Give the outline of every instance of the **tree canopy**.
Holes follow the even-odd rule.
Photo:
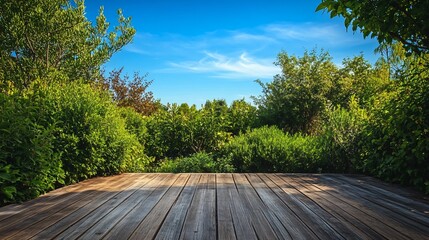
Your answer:
[[[409,52],[420,53],[429,53],[429,1],[425,0],[395,0],[361,1],[351,0],[322,0],[316,10],[327,10],[331,17],[340,16],[344,17],[345,26],[348,27],[351,25],[353,31],[360,30],[364,36],[376,37],[380,43],[386,43],[401,42]]]
[[[0,1],[0,86],[2,90],[25,89],[35,80],[53,74],[59,78],[92,80],[100,74],[101,65],[107,61],[112,55],[132,40],[135,30],[130,24],[131,19],[123,16],[122,11],[118,9],[118,19],[119,25],[115,27],[113,31],[109,31],[109,24],[104,16],[102,6],[94,24],[85,17],[85,8],[83,0],[70,1],[66,0],[18,0],[14,1]]]

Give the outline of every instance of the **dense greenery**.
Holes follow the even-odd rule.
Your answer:
[[[66,78],[70,81],[81,79],[89,81],[100,75],[101,66],[116,52],[131,41],[135,31],[130,25],[130,18],[125,18],[119,9],[118,14],[119,25],[114,30],[109,32],[109,25],[103,13],[103,8],[100,8],[100,12],[94,24],[85,17],[85,10],[84,1],[80,0],[73,1],[65,0],[19,0],[17,1],[0,1],[0,88],[2,92],[23,90],[28,87],[36,79],[43,78],[48,81],[56,81]],[[44,78],[54,74],[56,78]]]
[[[3,133],[0,138],[0,146],[1,150],[0,161],[2,172],[1,187],[10,187],[3,190],[3,194],[9,199],[21,200],[39,195],[45,191],[52,189],[59,184],[68,184],[94,176],[106,175],[129,171],[143,171],[148,164],[149,159],[144,153],[144,147],[139,141],[139,136],[132,127],[132,116],[121,117],[117,107],[111,102],[110,97],[106,92],[95,91],[90,85],[76,82],[65,85],[55,84],[28,94],[24,96],[14,95],[9,96],[2,94],[0,107],[2,114],[0,125]]]
[[[375,64],[369,63],[362,55],[344,59],[341,66],[334,64],[328,52],[321,50],[305,51],[301,57],[281,52],[276,63],[283,71],[269,83],[258,82],[262,88],[262,94],[254,98],[254,105],[240,99],[229,104],[224,100],[211,100],[199,107],[186,104],[162,104],[147,90],[151,83],[137,74],[131,79],[119,70],[104,76],[101,69],[102,65],[115,52],[131,40],[134,31],[130,26],[130,20],[119,13],[119,26],[110,34],[102,10],[94,25],[85,18],[83,1],[43,0],[38,1],[19,1],[23,4],[1,3],[0,28],[1,32],[0,89],[0,204],[23,201],[60,186],[95,176],[142,171],[169,172],[310,172],[366,173],[390,181],[412,186],[429,194],[429,74],[425,35],[417,31],[413,36],[408,35],[417,25],[402,25],[407,31],[397,30],[401,38],[384,31],[385,27],[363,11],[369,6],[355,1],[323,1],[318,8],[346,17],[346,25],[352,23],[355,28],[360,27],[365,34],[374,34],[382,43],[378,49],[383,55]],[[404,14],[415,14],[415,22],[426,13],[406,10]],[[377,12],[385,6],[381,0],[376,7]]]
[[[411,1],[405,0],[397,0],[393,1],[387,0],[370,1],[330,0],[322,0],[316,10],[327,10],[331,17],[339,16],[344,17],[346,27],[352,26],[353,31],[359,30],[363,33],[364,37],[370,36],[378,39],[380,43],[386,43],[401,42],[408,51],[415,52],[420,52],[429,53],[429,24],[427,20],[429,17],[429,2],[426,0],[415,0]]]
[[[371,111],[371,116],[364,127],[361,152],[362,150],[363,171],[372,174],[386,180],[415,186],[429,194],[429,73],[426,69],[423,73],[415,74],[398,82],[392,83],[395,86],[396,90],[389,93],[384,100],[381,96],[378,100],[382,102]]]
[[[177,158],[173,160],[169,159],[166,159],[162,161],[156,171],[163,172],[201,172],[205,173],[222,172],[234,172],[234,168],[229,159],[225,159],[221,158],[215,160],[211,155],[203,152],[199,152],[191,155],[188,157]]]
[[[306,137],[300,134],[290,135],[273,126],[271,127],[264,127],[255,129],[245,134],[243,134],[233,139],[224,146],[220,152],[223,159],[230,159],[234,167],[240,172],[312,172],[317,171],[320,167],[319,162],[320,151],[317,145],[317,139]]]
[[[108,31],[108,25],[101,9],[95,24],[86,19],[84,1],[50,0],[30,1],[1,1],[0,6],[0,174],[0,204],[32,198],[56,187],[94,176],[113,174],[125,171],[143,171],[151,159],[145,155],[141,136],[134,127],[135,119],[132,114],[127,114],[118,107],[119,102],[113,102],[110,93],[100,89],[101,66],[115,53],[131,40],[135,31],[130,25],[130,20],[118,12],[119,24],[113,31]],[[133,85],[138,90],[145,86],[144,82],[138,81]]]

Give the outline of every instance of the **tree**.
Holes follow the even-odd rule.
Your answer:
[[[123,68],[119,70],[114,70],[110,72],[109,77],[106,78],[102,77],[101,80],[102,87],[106,90],[110,90],[113,94],[113,99],[119,106],[124,107],[131,107],[137,112],[143,115],[147,116],[152,114],[157,111],[160,105],[159,101],[155,100],[151,91],[147,91],[147,89],[153,81],[146,80],[147,75],[141,76],[137,73],[135,73],[131,82],[128,75],[121,76]]]
[[[374,95],[383,91],[390,83],[387,66],[381,62],[378,62],[374,68],[362,55],[344,59],[342,63],[343,67],[339,69],[334,80],[333,88],[331,90],[331,95],[328,97],[334,106],[338,105],[344,108],[348,109],[351,97],[356,99],[360,106],[370,105],[370,100],[374,98]]]
[[[243,99],[239,100],[234,100],[230,106],[228,115],[230,124],[229,130],[233,135],[237,135],[245,132],[255,126],[257,118],[257,111],[255,107],[248,103]]]
[[[380,43],[386,43],[401,42],[409,52],[420,53],[429,53],[429,1],[425,0],[415,0],[411,1],[405,0],[385,0],[371,1],[327,0],[322,0],[315,11],[326,10],[329,12],[331,17],[340,16],[344,17],[345,25],[348,28],[351,24],[353,32],[358,29],[363,33],[364,37],[370,36],[371,38],[376,37]]]
[[[314,50],[310,52],[306,51],[302,57],[290,56],[284,52],[279,54],[277,63],[282,69],[282,74],[275,76],[273,81],[265,84],[259,81],[263,89],[263,94],[254,100],[259,110],[259,115],[262,124],[275,125],[282,129],[293,133],[300,132],[311,133],[316,127],[320,112],[324,109],[327,102],[327,96],[330,92],[335,74],[338,71],[327,52],[322,51],[318,53]]]
[[[119,25],[112,31],[108,32],[109,26],[101,8],[94,25],[85,16],[84,0],[77,0],[73,2],[66,0],[18,0],[14,1],[6,0],[0,2],[0,88],[2,92],[21,90],[27,88],[33,81],[53,74],[56,79],[64,78],[70,81],[81,78],[87,81],[93,80],[100,75],[100,67],[116,52],[132,40],[135,30],[130,25],[131,19],[123,16],[122,11],[118,9]]]

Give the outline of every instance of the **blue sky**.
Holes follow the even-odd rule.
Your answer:
[[[265,82],[271,81],[274,75],[281,71],[275,64],[277,54],[281,51],[301,56],[305,50],[311,50],[315,47],[329,51],[335,63],[340,65],[343,58],[352,57],[361,53],[372,63],[377,59],[373,52],[378,43],[373,39],[363,39],[361,34],[346,30],[341,18],[329,19],[329,13],[314,12],[320,0],[293,1],[283,0],[228,0],[207,1],[197,0],[137,0],[133,1],[101,0],[87,0],[87,18],[93,22],[100,6],[104,6],[105,15],[112,26],[117,25],[116,9],[121,8],[125,16],[132,16],[132,25],[138,30],[133,41],[113,57],[104,67],[108,71],[124,67],[124,71],[130,75],[137,71],[142,75],[146,73],[153,82],[149,90],[163,103],[187,103],[199,106],[207,100],[224,99],[228,102],[244,98],[251,103],[250,96],[261,95],[261,88],[254,80],[259,79]]]

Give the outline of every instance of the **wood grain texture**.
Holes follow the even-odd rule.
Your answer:
[[[429,239],[429,206],[426,196],[401,188],[397,192],[395,186],[384,183],[369,177],[333,174],[231,174],[227,173],[215,174],[180,174],[136,173],[93,179],[52,191],[39,198],[23,203],[0,208],[0,239],[223,239],[242,239],[246,240],[259,239]]]

